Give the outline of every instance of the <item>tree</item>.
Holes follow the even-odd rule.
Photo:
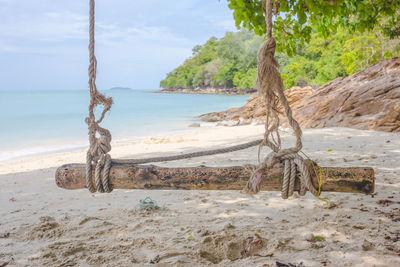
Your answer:
[[[367,65],[374,64],[384,59],[384,55],[383,51],[381,56],[379,50],[381,45],[378,39],[373,35],[354,35],[353,37],[345,42],[343,47],[342,62],[346,66],[346,70],[349,74],[353,74],[364,69]]]
[[[255,82],[257,75],[257,69],[255,68],[249,68],[246,73],[244,73],[240,71],[236,72],[234,77],[233,80],[233,84],[239,89],[244,89],[255,88]]]
[[[396,13],[400,7],[400,0],[293,0],[273,0],[275,19],[273,27],[274,36],[277,41],[277,50],[281,51],[285,50],[288,55],[293,55],[297,48],[297,43],[303,45],[311,40],[312,29],[326,38],[340,27],[342,27],[352,32],[358,31],[362,33],[366,31],[372,31],[382,18],[388,18],[386,28],[394,34],[398,30],[400,22],[400,16]],[[257,35],[263,35],[266,29],[264,15],[262,8],[264,1],[260,0],[227,0],[230,8],[234,11],[233,14],[237,28],[247,28],[254,31]]]
[[[188,58],[183,64],[168,74],[166,78],[160,82],[160,86],[166,88],[178,88],[215,87],[231,88],[236,87],[242,89],[254,88],[254,83],[255,79],[254,70],[257,65],[257,55],[258,49],[262,42],[262,38],[247,30],[243,30],[235,33],[229,32],[220,39],[213,37],[208,40],[204,45],[196,45],[192,51],[192,57]],[[237,72],[241,72],[238,75],[235,81],[235,76]],[[239,76],[245,80],[239,81]]]
[[[195,45],[197,46],[193,47],[192,51],[192,55],[194,56],[198,54],[201,50],[203,47],[200,45]]]

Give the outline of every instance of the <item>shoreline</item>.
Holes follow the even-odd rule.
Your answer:
[[[230,145],[262,138],[264,131],[264,125],[255,123],[240,125],[235,127],[222,125],[217,122],[201,122],[199,127],[192,127],[188,126],[182,129],[159,132],[155,134],[140,136],[133,136],[129,138],[116,139],[111,142],[112,148],[110,155],[114,158],[122,158],[151,157],[155,155],[149,152],[159,149],[160,153],[170,152],[173,154],[186,153],[185,147],[194,148],[191,152],[203,150],[214,145]],[[0,161],[0,175],[5,174],[24,172],[40,169],[56,167],[69,163],[85,163],[86,152],[89,144],[74,147],[20,156],[6,160]],[[339,129],[339,131],[355,131],[361,133],[383,134],[383,131],[363,130],[339,127],[331,127],[327,128],[302,129],[306,132],[318,132],[331,131],[331,129]],[[291,129],[280,128],[281,136],[287,136]],[[395,135],[395,133],[386,133]],[[133,151],[137,152],[137,154],[131,152]]]
[[[12,149],[8,148],[4,149],[0,152],[0,164],[14,161],[22,159],[34,158],[44,156],[55,154],[73,152],[87,149],[89,145],[88,137],[86,135],[85,138],[78,138],[71,140],[60,139],[56,141],[51,139],[51,143],[45,146],[33,145],[29,145]],[[196,117],[191,121],[183,123],[172,128],[159,130],[156,134],[151,134],[151,130],[138,135],[120,135],[116,134],[117,137],[113,137],[111,144],[112,146],[126,143],[142,141],[149,138],[157,138],[161,136],[166,136],[171,134],[184,132],[198,127],[190,125],[200,123],[202,128],[208,127],[212,127],[216,125],[215,123],[205,122]],[[2,154],[16,154],[16,156],[2,157]],[[26,151],[22,155],[21,151]]]
[[[83,120],[87,116],[88,92],[82,90],[60,91],[44,90],[33,91],[26,90],[15,92],[3,92],[0,97],[5,103],[12,103],[6,117],[2,120],[4,131],[2,132],[3,142],[0,146],[0,161],[25,157],[29,155],[40,155],[68,150],[75,150],[87,145],[87,126]],[[198,115],[216,110],[220,110],[245,104],[248,96],[221,96],[171,95],[153,94],[153,90],[111,90],[107,95],[112,96],[115,103],[113,110],[106,114],[103,126],[111,131],[113,140],[128,139],[136,139],[141,136],[145,137],[160,132],[165,132],[185,129],[188,125],[199,122]],[[55,112],[55,103],[60,101],[65,104]],[[194,107],[192,103],[197,103]]]
[[[160,93],[181,94],[205,94],[226,95],[250,95],[255,93],[258,91],[255,89],[247,89],[225,88],[196,88],[192,89],[188,88],[187,89],[183,88],[180,88],[172,89],[171,89],[166,88],[155,91],[155,93]]]
[[[116,139],[111,142],[112,149],[110,155],[114,158],[121,158],[138,157],[144,153],[147,157],[146,146],[171,147],[171,152],[174,153],[174,149],[179,148],[179,144],[185,144],[192,145],[207,137],[208,133],[211,131],[215,138],[214,142],[219,142],[221,137],[223,140],[227,133],[231,132],[229,128],[216,126],[214,123],[201,123],[201,127],[188,127],[174,130],[170,130],[141,136],[133,136],[129,138]],[[84,163],[88,146],[88,144],[70,148],[37,153],[38,154],[20,156],[6,160],[0,161],[0,174],[16,173],[60,166],[69,163]],[[247,126],[252,128],[256,134],[260,135],[260,131],[264,128],[257,126]],[[247,136],[241,131],[244,129],[236,129],[235,131],[244,138]],[[137,156],[130,151],[139,151]],[[227,129],[221,131],[222,127]]]

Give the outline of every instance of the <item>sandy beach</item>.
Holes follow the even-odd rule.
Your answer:
[[[85,163],[85,150],[0,162],[0,261],[9,262],[8,266],[200,266],[218,264],[222,266],[276,266],[276,262],[298,264],[305,266],[400,266],[400,135],[392,133],[356,130],[347,128],[304,129],[304,152],[323,166],[370,166],[376,170],[376,192],[373,196],[347,193],[323,193],[322,197],[331,201],[331,208],[327,209],[327,204],[308,193],[305,197],[282,200],[279,192],[262,192],[252,197],[238,191],[115,190],[109,194],[91,194],[85,189],[70,191],[56,187],[54,176],[57,167],[67,163]],[[111,154],[114,158],[147,157],[153,155],[169,155],[227,146],[261,138],[264,131],[263,126],[223,127],[205,126],[129,142],[114,142]],[[257,147],[233,153],[158,164],[162,166],[231,166],[257,162]],[[156,210],[146,211],[140,209],[140,200],[150,197],[160,208]],[[288,144],[294,141],[289,131],[283,130],[283,143]]]

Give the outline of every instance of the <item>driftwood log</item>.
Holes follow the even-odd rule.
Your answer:
[[[210,190],[241,190],[246,184],[249,178],[248,167],[237,166],[225,167],[205,167],[167,168],[151,165],[142,165],[113,163],[110,173],[110,182],[115,189],[159,189]],[[374,192],[374,169],[367,167],[321,167],[321,171],[322,191],[362,193],[368,194]],[[60,187],[66,189],[78,189],[85,188],[85,164],[67,164],[58,168],[56,172],[56,184]],[[280,191],[283,177],[283,166],[278,164],[268,172],[261,182],[260,187],[261,191]],[[312,177],[313,185],[318,189],[318,178],[319,169],[312,161],[308,160],[306,162]],[[300,186],[298,181],[296,181],[295,190],[298,190]]]

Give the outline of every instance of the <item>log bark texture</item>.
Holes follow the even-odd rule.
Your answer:
[[[248,167],[239,166],[223,167],[205,167],[165,168],[151,165],[118,164],[113,162],[110,173],[110,181],[114,189],[158,189],[162,190],[169,189],[200,190],[241,190],[246,184],[249,178]],[[374,192],[374,169],[367,167],[321,167],[321,171],[322,191],[362,193],[368,194]],[[60,187],[66,189],[78,189],[85,188],[85,164],[67,164],[58,168],[56,172],[56,184]],[[278,164],[270,170],[262,180],[259,188],[263,191],[280,191],[283,177],[283,166]],[[312,177],[313,184],[317,189],[319,176],[315,173],[320,169],[311,161],[307,160],[306,163]],[[296,181],[295,190],[298,190],[300,186],[298,181]]]

